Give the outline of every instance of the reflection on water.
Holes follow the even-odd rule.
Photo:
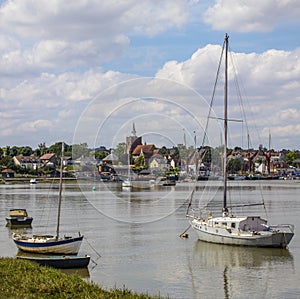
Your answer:
[[[78,275],[82,278],[86,280],[89,280],[90,276],[89,269],[87,268],[81,268],[79,269],[60,269],[60,271],[68,275]]]
[[[286,249],[278,249],[258,248],[244,247],[215,244],[198,241],[194,245],[193,254],[190,263],[190,271],[198,272],[197,267],[206,268],[207,275],[201,278],[201,283],[207,284],[211,284],[216,287],[216,283],[224,288],[217,291],[220,298],[248,298],[257,297],[257,294],[261,294],[261,298],[269,298],[269,293],[272,292],[273,274],[275,270],[280,272],[282,276],[287,269],[292,270],[294,267],[292,254]],[[202,289],[195,285],[196,290]]]
[[[63,232],[75,234],[79,231],[85,236],[80,255],[88,254],[92,257],[88,268],[91,280],[106,289],[125,286],[134,291],[183,299],[216,298],[276,298],[300,298],[299,272],[300,268],[300,240],[296,231],[300,226],[300,182],[277,181],[268,183],[264,181],[264,199],[268,214],[268,218],[272,224],[289,222],[295,224],[296,232],[288,250],[274,249],[265,249],[225,246],[200,242],[194,232],[190,230],[188,240],[177,237],[187,228],[188,222],[185,216],[186,208],[186,196],[194,185],[187,183],[179,183],[173,188],[160,188],[136,192],[122,190],[119,184],[97,184],[94,192],[88,182],[79,186],[71,182],[64,185],[61,226]],[[17,249],[11,237],[12,233],[26,233],[33,234],[44,233],[55,234],[58,186],[40,183],[33,188],[28,185],[0,185],[0,218],[3,222],[0,226],[0,256],[15,256]],[[5,218],[10,208],[25,207],[34,219],[31,229],[7,229]],[[229,190],[231,197],[238,199],[240,195],[257,201],[257,190],[259,182],[245,182],[241,192],[236,187]],[[200,182],[194,198],[199,199],[220,193],[213,182]],[[86,271],[76,270],[74,271],[89,279]],[[66,273],[73,273],[73,270],[66,270]],[[97,261],[98,265],[94,266],[93,260]]]
[[[32,226],[6,226],[7,228],[8,236],[11,238],[12,235],[15,234],[30,234],[32,230]]]

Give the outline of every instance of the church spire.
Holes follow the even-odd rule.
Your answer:
[[[132,136],[136,136],[135,124],[133,121],[133,127],[131,132]]]

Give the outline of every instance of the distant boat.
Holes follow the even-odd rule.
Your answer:
[[[37,182],[38,181],[34,178],[33,178],[31,179],[30,180],[30,184],[36,184]]]
[[[60,237],[60,217],[61,211],[62,189],[62,176],[63,170],[64,148],[64,143],[62,143],[62,153],[61,158],[60,177],[59,189],[58,204],[57,223],[56,228],[56,235],[35,235],[29,236],[25,235],[13,234],[12,238],[18,248],[26,252],[38,253],[47,254],[51,253],[56,254],[77,254],[80,248],[83,237],[80,233],[77,237],[65,235]]]
[[[212,212],[206,211],[200,211],[200,214],[193,213],[193,215],[188,213],[192,202],[192,195],[186,215],[189,219],[191,227],[196,231],[199,240],[213,243],[231,245],[249,246],[258,247],[269,247],[286,248],[290,242],[294,235],[294,226],[290,224],[280,225],[268,225],[267,220],[255,215],[244,215],[238,216],[231,213],[228,209],[239,207],[253,206],[258,204],[263,205],[263,203],[256,203],[236,205],[231,206],[227,204],[227,131],[228,118],[227,111],[227,75],[228,39],[228,35],[226,34],[223,47],[222,56],[225,48],[225,73],[224,77],[225,81],[224,90],[224,117],[222,118],[224,125],[223,164],[223,200],[222,215],[218,217],[213,217]]]
[[[9,215],[7,218],[6,216],[7,226],[31,226],[31,224],[33,220],[33,218],[28,216],[26,209],[10,209]]]
[[[156,185],[161,186],[174,186],[176,185],[176,181],[168,178],[166,177],[161,177],[156,180]]]
[[[126,187],[132,187],[132,183],[130,179],[126,179],[122,181],[122,187],[128,188]]]
[[[86,255],[82,256],[66,255],[57,255],[45,256],[43,255],[35,256],[17,255],[16,258],[19,259],[27,260],[35,262],[42,266],[46,266],[55,268],[64,269],[83,268],[87,267],[90,261],[90,256]]]

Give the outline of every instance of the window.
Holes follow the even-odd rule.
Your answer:
[[[236,223],[231,223],[231,227],[234,228],[236,227]]]

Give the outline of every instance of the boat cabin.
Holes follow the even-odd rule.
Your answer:
[[[33,218],[28,216],[26,209],[10,209],[8,218],[6,216],[7,226],[30,226],[32,222]]]
[[[214,227],[224,228],[227,229],[245,231],[260,231],[267,230],[268,226],[266,220],[261,218],[260,216],[246,216],[244,217],[227,217],[213,218],[208,221],[209,222],[213,222],[210,224]]]
[[[27,213],[26,209],[11,209],[9,213],[9,217],[28,217],[28,213]]]

